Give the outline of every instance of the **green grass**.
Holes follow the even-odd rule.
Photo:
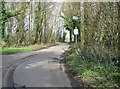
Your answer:
[[[76,45],[72,45],[69,51],[68,50],[66,61],[67,59],[67,65],[76,72],[76,77],[78,77],[82,78],[82,80],[86,83],[91,85],[97,87],[97,89],[101,87],[107,87],[104,89],[111,89],[116,86],[120,86],[119,84],[120,80],[120,70],[118,66],[115,66],[113,62],[112,63],[110,57],[103,55],[98,52],[92,50],[88,50],[84,51],[84,52],[83,54],[80,50],[78,53],[78,46]]]
[[[9,47],[1,48],[0,51],[1,52],[4,54],[8,54],[19,53],[27,52],[39,49],[44,47],[48,45],[44,45],[42,44],[40,45],[32,45],[24,47],[18,47],[20,48],[14,47]]]
[[[38,50],[45,47],[53,46],[58,44],[60,43],[55,43],[53,44],[42,44],[38,45],[38,44],[26,46],[27,47],[22,47],[16,48],[18,47],[8,47],[0,48],[0,53],[7,54],[20,53],[27,52],[35,50]]]
[[[18,48],[10,47],[12,48],[2,48],[1,47],[0,52],[5,53],[20,53],[25,52],[32,51],[32,48],[28,47],[24,47]]]

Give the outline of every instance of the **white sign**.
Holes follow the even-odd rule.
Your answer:
[[[74,29],[74,34],[77,35],[78,35],[78,29]]]
[[[80,18],[77,16],[73,16],[73,20],[78,20]]]

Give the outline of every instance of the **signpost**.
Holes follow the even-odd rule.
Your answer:
[[[77,43],[77,40],[78,30],[76,26],[74,30],[75,39],[75,43]],[[79,20],[80,18],[80,16],[73,16],[72,20],[73,19],[75,21]],[[74,25],[75,25],[75,24],[74,23]]]
[[[77,39],[78,31],[77,27],[75,27],[74,32],[74,34],[76,38],[75,37],[75,41],[77,44]]]

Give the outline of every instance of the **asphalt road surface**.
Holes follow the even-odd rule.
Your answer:
[[[17,54],[5,56],[5,54],[2,59],[3,60],[5,60],[3,64],[5,66],[9,66],[6,64],[10,64],[12,66],[7,68],[12,68],[10,69],[9,70],[9,72],[6,72],[8,69],[5,69],[4,75],[6,75],[5,79],[2,81],[6,81],[10,79],[7,78],[12,78],[9,76],[12,76],[14,82],[14,86],[18,86],[33,87],[71,87],[71,84],[69,79],[68,78],[66,73],[65,73],[63,68],[61,68],[61,66],[59,62],[54,59],[56,58],[60,58],[58,57],[68,49],[69,45],[65,43],[62,43],[62,44],[44,49],[34,52],[19,54],[19,55]],[[20,61],[18,60],[22,58],[25,58],[24,61]],[[16,62],[16,63],[14,62],[15,60]],[[9,57],[12,56],[11,58]],[[10,72],[11,71],[12,69],[12,72]],[[13,65],[12,63],[13,61]],[[31,55],[33,56],[30,56]],[[20,62],[17,62],[18,61]],[[10,77],[7,77],[8,76]]]

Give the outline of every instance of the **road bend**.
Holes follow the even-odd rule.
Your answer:
[[[55,58],[59,58],[69,47],[69,45],[65,43],[62,43],[62,44],[55,46],[40,50],[36,52],[32,53],[28,53],[27,56],[29,57],[24,56],[24,53],[22,56],[26,57],[21,59],[24,59],[22,60],[15,59],[18,61],[11,63],[13,62],[10,62],[11,64],[5,72],[3,81],[5,86],[4,87],[10,86],[21,87],[19,86],[30,87],[71,87],[71,84],[69,79],[68,78],[66,73],[62,70],[61,71],[60,63],[57,61],[55,61]],[[12,57],[16,56],[17,55],[12,55]],[[10,81],[14,82],[13,83],[12,85]],[[2,60],[6,60],[4,58],[4,56]],[[31,55],[33,56],[30,56]]]

